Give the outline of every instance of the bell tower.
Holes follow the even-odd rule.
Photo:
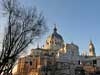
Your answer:
[[[92,40],[90,40],[89,47],[89,56],[96,56],[95,52],[95,48],[93,42],[92,44]]]

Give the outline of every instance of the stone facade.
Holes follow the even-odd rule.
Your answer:
[[[90,56],[80,56],[79,53],[79,47],[73,43],[70,44],[68,43],[65,44],[63,38],[59,33],[58,35],[57,29],[55,26],[53,33],[47,38],[46,43],[43,48],[40,48],[38,47],[34,49],[32,49],[30,55],[27,56],[19,59],[18,62],[17,74],[15,75],[75,75],[75,68],[78,66],[80,66],[87,63],[87,60],[91,58],[91,59],[96,56],[95,53],[94,47],[93,43],[90,43],[89,48],[90,46],[89,50],[90,52]],[[91,46],[92,44],[92,48]]]

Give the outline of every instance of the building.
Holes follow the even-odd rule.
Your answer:
[[[58,28],[54,27],[53,32],[51,35],[49,35],[43,48],[39,48],[39,46],[36,48],[31,50],[31,51],[30,55],[27,56],[19,59],[18,63],[17,74],[15,75],[69,75],[67,74],[71,75],[75,75],[75,70],[77,66],[81,66],[85,64],[88,64],[87,61],[89,61],[90,62],[89,65],[90,64],[92,59],[94,59],[96,56],[95,49],[93,44],[91,40],[89,46],[89,56],[85,55],[79,55],[79,47],[73,43],[69,44],[70,43],[65,43],[62,36],[59,33],[58,35],[57,29]],[[89,59],[91,58],[91,60]],[[99,59],[100,60],[99,58],[96,59]],[[100,62],[99,60],[98,62]]]

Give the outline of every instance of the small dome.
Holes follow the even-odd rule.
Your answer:
[[[47,38],[46,42],[46,46],[48,46],[50,48],[56,46],[57,48],[55,49],[59,48],[62,48],[63,44],[64,46],[64,41],[61,35],[57,33],[57,30],[56,25],[53,30],[53,33]]]

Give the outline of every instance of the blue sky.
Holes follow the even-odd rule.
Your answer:
[[[99,55],[100,55],[100,0],[20,0],[22,1],[24,5],[30,6],[32,5],[37,7],[38,9],[38,11],[43,11],[43,14],[46,18],[47,23],[50,29],[49,33],[52,33],[52,30],[55,23],[57,24],[58,32],[63,36],[65,43],[68,43],[73,42],[79,46],[80,53],[81,52],[83,51],[81,50],[86,50],[88,53],[88,48],[89,40],[92,40],[95,46],[96,54]],[[43,38],[46,39],[47,35]],[[44,41],[45,44],[45,40]]]

